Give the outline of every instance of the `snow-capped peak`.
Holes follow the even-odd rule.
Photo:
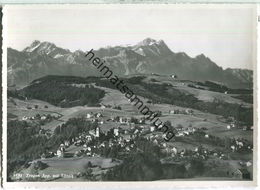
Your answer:
[[[157,41],[153,39],[149,38],[147,38],[137,44],[140,46],[149,46],[155,44],[153,43],[157,43]]]
[[[46,42],[48,41],[42,42],[35,40],[30,46],[25,48],[23,51],[26,52],[30,53],[35,52],[39,54],[46,54],[50,56],[55,56],[59,54],[62,55],[69,53],[71,51],[57,47],[54,43]]]
[[[41,42],[37,40],[35,40],[35,42],[34,40],[30,46],[25,48],[24,51],[27,52],[33,52],[34,50],[40,46]]]

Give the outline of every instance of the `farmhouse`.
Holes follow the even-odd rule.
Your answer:
[[[94,136],[95,136],[95,130],[89,130],[89,135]]]
[[[65,147],[69,147],[70,146],[70,142],[68,140],[64,141],[64,143]]]
[[[64,150],[63,150],[59,148],[57,151],[57,157],[61,158],[64,157]]]
[[[186,109],[185,112],[187,114],[192,114],[193,112],[194,111],[190,109]]]
[[[115,137],[119,136],[119,129],[118,128],[114,128],[113,130],[114,136],[117,136]]]
[[[248,167],[252,165],[252,162],[248,161],[247,163],[246,161],[246,166]]]
[[[170,115],[171,114],[175,114],[175,110],[169,110]]]
[[[99,137],[100,135],[100,128],[98,126],[95,131],[95,137]]]
[[[183,132],[185,135],[189,135],[190,134],[189,131],[183,131]]]
[[[24,121],[28,120],[29,118],[27,116],[23,116],[22,119]]]
[[[86,141],[91,141],[92,139],[93,138],[89,135],[86,135],[85,137]]]
[[[104,125],[104,121],[102,120],[97,123],[102,125],[103,123]]]
[[[98,118],[102,117],[102,114],[101,113],[97,113],[96,112],[95,117]]]
[[[176,127],[177,131],[183,131],[184,127],[180,125]]]
[[[65,145],[64,144],[60,144],[60,150],[65,151]]]
[[[128,123],[128,119],[126,118],[119,117],[119,122],[122,124]]]
[[[182,132],[178,132],[176,135],[176,137],[179,137],[184,136],[184,133]]]
[[[172,150],[171,150],[173,155],[177,155],[177,148],[175,147],[173,147]]]
[[[153,132],[155,130],[155,126],[150,126],[150,132]]]
[[[93,118],[93,113],[91,112],[92,113],[87,113],[86,116],[87,119],[91,118],[92,116]]]
[[[46,154],[44,152],[41,156],[41,159],[46,159]]]
[[[140,118],[139,121],[140,124],[144,124],[145,122],[145,118]]]
[[[176,79],[177,79],[177,75],[173,74],[172,73],[171,78]]]
[[[45,115],[41,116],[40,120],[41,119],[42,120],[46,120],[47,117]]]

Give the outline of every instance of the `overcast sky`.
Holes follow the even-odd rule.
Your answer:
[[[148,5],[144,6],[140,5],[131,6],[125,5],[108,6],[100,5],[61,6],[23,6],[7,7],[6,12],[8,36],[7,42],[7,46],[19,50],[23,49],[31,44],[33,40],[47,41],[55,43],[56,45],[73,51],[79,49],[85,51],[91,49],[96,49],[101,47],[118,45],[135,44],[148,37],[158,40],[163,39],[173,52],[185,52],[192,57],[202,53],[224,68],[252,68],[252,50],[253,42],[252,38],[253,26],[253,13],[250,7],[241,8],[237,7],[234,8],[221,6],[201,7],[194,5],[188,8],[184,6],[179,7],[172,5]]]

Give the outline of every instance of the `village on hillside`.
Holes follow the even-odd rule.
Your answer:
[[[252,180],[253,162],[252,158],[253,150],[253,145],[252,141],[253,127],[249,125],[243,125],[232,116],[224,117],[190,108],[186,108],[162,103],[154,103],[147,98],[143,99],[157,112],[160,119],[175,132],[175,137],[169,141],[164,140],[165,135],[151,123],[124,97],[117,90],[101,87],[107,92],[99,106],[78,106],[66,108],[57,107],[46,102],[28,98],[20,99],[16,97],[9,97],[8,102],[9,113],[8,118],[8,126],[18,130],[23,126],[27,130],[23,134],[28,134],[31,142],[36,142],[29,151],[27,147],[21,146],[25,153],[22,157],[29,158],[22,162],[14,161],[9,177],[9,181],[69,181],[73,180],[88,181],[145,180],[167,180],[197,178],[208,180],[212,179],[239,180]],[[176,77],[171,77],[174,82],[191,89],[190,83],[176,81]],[[232,96],[225,92],[214,93],[225,97]],[[15,137],[14,141],[18,142],[19,138],[28,138],[24,137]],[[9,154],[19,154],[12,150]],[[11,138],[16,131],[9,133]],[[141,176],[136,175],[143,172]]]

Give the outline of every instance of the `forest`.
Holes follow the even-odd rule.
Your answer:
[[[105,93],[104,91],[97,88],[95,88],[91,85],[86,85],[82,87],[77,87],[73,84],[79,84],[84,80],[79,77],[63,77],[59,76],[59,77],[50,76],[48,77],[42,78],[32,82],[31,84],[23,89],[19,93],[24,97],[31,99],[37,99],[41,100],[46,101],[56,106],[65,107],[81,106],[86,105],[91,106],[95,106],[99,105],[101,99],[104,97]]]
[[[22,166],[26,166],[28,162],[38,158],[44,153],[50,152],[55,152],[60,144],[64,142],[64,140],[68,140],[76,136],[80,133],[84,131],[88,131],[95,128],[97,125],[97,123],[92,123],[82,118],[71,118],[64,124],[56,128],[53,135],[50,137],[46,136],[42,131],[41,127],[25,121],[19,121],[17,120],[9,121],[7,125],[7,145],[8,143],[7,151],[8,177],[14,171]]]

